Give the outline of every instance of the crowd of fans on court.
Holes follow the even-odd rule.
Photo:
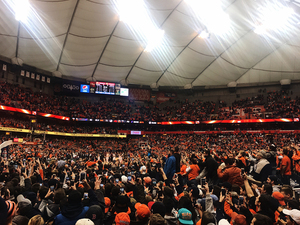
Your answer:
[[[0,166],[1,197],[0,202],[0,224],[29,225],[55,224],[59,225],[128,225],[132,224],[143,225],[173,225],[177,224],[192,225],[270,225],[274,224],[287,225],[300,224],[299,197],[297,193],[300,171],[300,151],[298,142],[299,134],[277,134],[269,135],[236,133],[238,134],[210,135],[151,135],[147,137],[122,140],[114,139],[93,140],[89,139],[53,139],[37,145],[14,145],[2,150]]]

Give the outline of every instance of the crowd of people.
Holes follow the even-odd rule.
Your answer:
[[[268,118],[290,118],[299,117],[300,112],[298,95],[292,99],[292,92],[282,90],[265,93],[266,97],[260,93],[254,97],[234,101],[230,106],[225,102],[221,101],[217,104],[211,101],[205,101],[197,100],[191,101],[187,100],[174,100],[159,104],[155,104],[151,101],[142,103],[137,103],[133,100],[119,100],[113,99],[101,100],[94,102],[74,98],[65,96],[56,96],[38,92],[34,92],[28,88],[24,88],[18,85],[4,82],[0,82],[0,105],[9,106],[19,108],[75,118],[109,119],[122,120],[153,121],[173,121],[196,120],[200,121],[214,119],[237,119],[241,117],[238,112],[242,112],[247,115],[254,114],[253,107],[257,106],[261,106],[265,112],[268,112]],[[263,114],[259,113],[255,116],[258,118],[263,118]]]
[[[53,224],[58,225],[135,225],[194,225],[270,225],[274,224],[287,225],[300,224],[300,206],[298,193],[300,169],[300,156],[299,135],[290,133],[266,135],[255,133],[237,133],[233,134],[198,135],[194,134],[153,135],[124,139],[49,139],[36,145],[11,145],[1,150],[0,175],[1,196],[0,201],[0,224],[29,225]],[[3,136],[1,142],[8,140],[7,136]]]

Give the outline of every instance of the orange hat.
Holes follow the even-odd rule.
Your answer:
[[[115,218],[115,221],[116,225],[129,225],[130,223],[130,218],[128,214],[123,212],[122,213],[118,213]]]
[[[144,177],[143,179],[146,184],[151,184],[152,180],[150,177]]]
[[[111,204],[111,200],[107,197],[104,197],[105,203],[105,212],[106,214],[109,210]]]
[[[150,211],[147,205],[139,203],[136,203],[135,206],[136,211],[137,215],[140,219],[142,219],[150,217]]]
[[[246,217],[245,216],[241,214],[236,214],[238,213],[234,212],[231,214],[232,221],[233,219],[236,225],[247,225]]]
[[[273,192],[272,195],[275,199],[277,199],[281,206],[282,205],[287,205],[285,203],[283,194],[282,194],[279,192]]]

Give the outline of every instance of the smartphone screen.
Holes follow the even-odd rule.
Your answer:
[[[123,194],[124,192],[124,188],[120,188],[120,193]]]
[[[204,186],[206,182],[206,179],[205,178],[201,178],[201,185]]]
[[[103,187],[105,185],[101,184],[100,183],[100,187]]]
[[[25,173],[25,167],[22,167],[21,169],[21,173]]]
[[[119,179],[117,178],[115,179],[116,183],[119,183]]]
[[[54,190],[54,186],[50,186],[50,191],[53,192]]]
[[[86,174],[87,173],[83,172],[81,173],[80,174],[80,182],[81,182],[86,179]]]
[[[245,172],[245,169],[243,168],[241,168],[241,174],[242,176]]]
[[[130,176],[128,176],[128,181],[131,181],[132,179],[132,177]]]
[[[226,195],[226,189],[221,189],[223,197],[224,196]]]
[[[86,191],[84,194],[84,199],[87,199],[88,197],[88,193]]]

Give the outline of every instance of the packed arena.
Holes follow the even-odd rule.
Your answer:
[[[300,225],[300,63],[300,0],[160,0],[1,0],[0,6],[0,225]]]

